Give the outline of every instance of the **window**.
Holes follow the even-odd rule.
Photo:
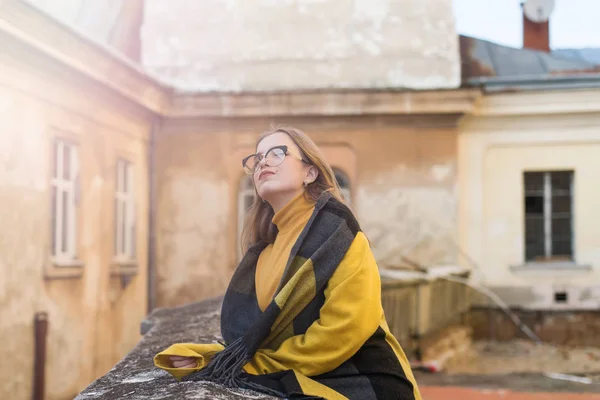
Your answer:
[[[135,222],[135,203],[134,180],[134,170],[133,166],[130,162],[123,160],[117,160],[116,177],[115,206],[115,256],[118,261],[130,261],[135,259],[136,253],[135,242],[136,238],[135,231],[136,226]]]
[[[524,172],[525,240],[525,261],[548,261],[571,260],[573,256],[573,231],[572,227],[573,219],[572,205],[573,201],[573,171],[554,171],[550,172]]]
[[[51,253],[56,264],[67,263],[77,259],[76,238],[77,217],[76,213],[77,199],[78,157],[77,147],[72,142],[56,139],[53,145],[52,170],[52,178],[51,182],[52,194],[51,224],[52,228],[52,246]]]
[[[350,181],[346,174],[337,168],[333,168],[334,174],[339,186],[340,186],[341,192],[344,199],[348,205],[351,204],[351,200]]]
[[[241,182],[240,189],[238,195],[238,256],[241,260],[241,249],[239,243],[241,243],[241,236],[243,228],[247,213],[249,209],[252,205],[254,201],[256,194],[252,180],[252,176],[244,176]]]

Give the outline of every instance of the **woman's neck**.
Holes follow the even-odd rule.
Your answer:
[[[272,221],[277,227],[280,234],[285,234],[294,230],[299,226],[303,226],[313,213],[315,203],[306,197],[305,193],[301,192],[276,213],[275,214]]]
[[[302,193],[305,191],[299,190],[294,192],[284,193],[280,194],[280,195],[273,199],[268,200],[268,204],[269,203],[273,209],[274,213],[277,213]]]

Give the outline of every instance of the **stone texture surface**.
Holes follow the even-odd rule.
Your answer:
[[[188,342],[211,343],[221,340],[220,333],[220,316],[221,298],[214,298],[205,301],[169,309],[157,309],[147,319],[143,325],[150,328],[136,347],[107,374],[94,382],[76,397],[76,400],[103,399],[109,400],[125,398],[129,400],[176,399],[220,400],[227,399],[270,399],[271,397],[244,390],[230,389],[215,384],[202,382],[179,382],[166,372],[155,367],[153,363],[153,356],[174,343]]]
[[[535,373],[517,373],[486,375],[480,374],[465,374],[459,375],[433,374],[416,371],[415,377],[419,383],[422,395],[424,400],[452,400],[456,399],[465,400],[485,399],[522,400],[562,400],[569,399],[594,400],[599,398],[600,384],[585,384],[549,378],[541,374]]]
[[[421,89],[458,87],[460,75],[458,39],[455,29],[451,0],[259,0],[250,2],[243,0],[171,0],[147,0],[142,31],[142,61],[145,67],[179,89],[189,91],[249,91],[336,88],[400,88]]]

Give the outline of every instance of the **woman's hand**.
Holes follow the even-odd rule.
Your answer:
[[[198,365],[196,357],[169,356],[169,359],[173,368],[194,368]]]

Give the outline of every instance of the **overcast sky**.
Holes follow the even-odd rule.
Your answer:
[[[520,5],[523,0],[453,0],[458,33],[514,47],[522,47],[522,11]],[[553,49],[564,48],[600,47],[600,0],[556,0],[556,5],[550,21],[550,44]]]

